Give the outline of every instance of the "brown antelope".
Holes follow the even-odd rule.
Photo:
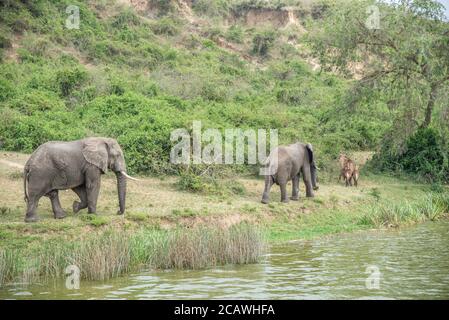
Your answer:
[[[340,154],[339,159],[341,170],[339,178],[339,182],[343,177],[346,186],[352,186],[352,181],[354,181],[354,185],[357,187],[358,183],[359,173],[359,171],[355,163],[350,158],[343,154]]]

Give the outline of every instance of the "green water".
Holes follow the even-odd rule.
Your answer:
[[[17,283],[0,289],[0,298],[23,299],[228,299],[417,299],[449,299],[449,222],[445,222],[429,223],[396,231],[377,231],[335,236],[309,241],[298,241],[279,246],[274,246],[258,265],[228,266],[199,271],[145,271],[105,282],[81,282],[79,290],[66,290],[64,281],[43,285],[25,286]],[[369,274],[365,272],[369,266],[380,272],[372,276],[372,281],[366,281]]]

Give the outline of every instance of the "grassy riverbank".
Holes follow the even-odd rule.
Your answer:
[[[315,198],[305,198],[285,204],[279,202],[280,195],[277,186],[272,189],[272,201],[268,206],[259,203],[264,184],[261,179],[243,178],[237,180],[242,189],[238,195],[205,195],[179,191],[176,185],[176,178],[144,178],[143,183],[129,182],[127,204],[127,213],[123,216],[116,215],[117,197],[114,177],[107,175],[102,182],[97,215],[73,214],[70,209],[76,195],[70,191],[61,193],[61,202],[68,215],[64,220],[53,220],[49,201],[46,197],[41,200],[39,208],[40,221],[33,224],[23,223],[25,205],[23,198],[21,171],[15,164],[23,164],[28,155],[13,153],[0,153],[0,283],[10,281],[18,276],[25,281],[32,280],[38,277],[51,278],[61,276],[66,266],[72,264],[80,266],[83,279],[107,279],[142,267],[163,268],[199,268],[230,263],[256,263],[264,248],[264,242],[273,243],[296,239],[307,239],[339,233],[366,229],[396,227],[428,220],[436,220],[447,215],[449,211],[449,195],[445,187],[438,188],[389,177],[363,174],[359,188],[347,188],[336,182],[322,183]]]

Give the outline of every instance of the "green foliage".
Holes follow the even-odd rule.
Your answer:
[[[271,30],[267,30],[259,33],[256,33],[253,38],[253,44],[252,53],[260,56],[265,57],[267,56],[270,49],[273,45],[275,40],[275,32]]]
[[[400,140],[408,137],[401,133],[431,126],[433,117],[436,111],[444,107],[444,99],[438,100],[437,97],[447,91],[449,80],[449,60],[447,35],[449,31],[449,24],[444,21],[444,7],[438,1],[426,0],[398,1],[393,3],[364,0],[360,1],[329,2],[332,6],[327,12],[326,19],[309,34],[310,43],[315,53],[319,56],[324,70],[338,69],[342,74],[354,74],[354,63],[363,62],[363,81],[354,82],[353,99],[352,104],[356,104],[361,100],[383,97],[391,109],[391,114],[397,125],[402,124],[396,135]],[[371,5],[375,5],[382,14],[380,18],[380,25],[370,28],[360,21],[372,22],[366,17],[366,9]]]
[[[192,192],[197,193],[202,193],[225,196],[230,195],[237,195],[242,196],[246,194],[246,190],[243,184],[234,180],[222,179],[224,178],[219,179],[212,176],[208,176],[204,175],[205,171],[201,174],[197,174],[192,171],[182,171],[175,185],[179,190]]]
[[[370,89],[368,98],[357,100],[350,82],[335,73],[313,71],[303,58],[310,45],[295,35],[295,41],[305,45],[304,52],[293,53],[294,46],[286,42],[292,31],[234,25],[226,29],[215,22],[227,12],[229,3],[234,8],[275,8],[287,5],[298,5],[298,1],[211,1],[194,1],[193,11],[209,16],[207,27],[201,26],[194,32],[190,32],[186,21],[176,18],[172,1],[153,0],[150,5],[162,16],[149,20],[131,7],[125,10],[117,3],[107,8],[105,2],[92,4],[79,1],[57,0],[58,1],[12,2],[0,10],[0,52],[3,56],[0,65],[0,145],[6,150],[31,152],[40,144],[49,140],[70,140],[91,136],[108,136],[118,139],[124,151],[130,173],[166,174],[179,173],[179,168],[168,163],[171,146],[170,133],[175,128],[191,128],[192,120],[202,120],[204,128],[279,129],[280,144],[292,143],[296,140],[313,143],[317,154],[317,162],[323,169],[320,179],[333,175],[334,159],[341,150],[364,150],[376,148],[400,112],[391,106],[390,96]],[[209,177],[188,177],[181,178],[181,189],[218,194],[244,194],[244,188],[220,184]],[[82,19],[80,29],[69,30],[64,27],[65,9],[70,3],[79,6]],[[221,37],[238,44],[242,51],[221,48]],[[231,169],[241,173],[252,173],[257,171],[255,166],[236,166]],[[256,63],[244,53],[252,50],[253,54],[263,58]],[[445,110],[437,107],[438,114],[444,119]],[[103,15],[106,9],[111,9],[111,15]],[[226,171],[218,166],[215,171]],[[422,91],[429,93],[430,87]]]
[[[403,152],[399,153],[389,150],[391,146],[387,144],[382,148],[380,152],[373,157],[373,166],[379,170],[402,171],[412,175],[418,176],[422,179],[429,182],[435,182],[448,181],[448,158],[449,154],[445,147],[445,143],[442,136],[440,136],[436,130],[432,128],[422,128],[408,138]]]
[[[180,174],[179,178],[176,184],[179,190],[193,192],[203,192],[207,189],[207,184],[204,182],[202,177],[191,173],[185,172],[187,173],[184,173]]]
[[[242,28],[240,26],[236,25],[232,25],[227,31],[225,36],[227,40],[238,43],[242,43],[243,41],[244,36],[244,32]]]
[[[199,14],[208,16],[212,17],[221,16],[225,16],[228,12],[230,4],[230,2],[225,0],[197,0],[192,3],[192,7],[195,12]]]
[[[66,69],[59,70],[56,75],[56,79],[59,85],[62,96],[67,97],[74,89],[78,88],[86,81],[88,76],[85,70],[78,67]]]
[[[5,79],[1,78],[0,79],[0,102],[7,100],[13,97],[15,89],[11,83]]]
[[[92,226],[96,227],[100,227],[108,224],[108,220],[104,217],[94,214],[81,214],[80,217],[81,220]]]
[[[172,36],[176,35],[179,31],[179,28],[176,21],[171,18],[169,18],[165,17],[158,20],[156,23],[152,24],[151,28],[155,34],[158,34]]]
[[[449,208],[448,193],[441,193],[437,194],[429,193],[424,197],[415,202],[391,203],[393,202],[377,203],[369,208],[367,212],[362,215],[359,220],[359,224],[377,227],[397,227],[404,225],[416,223],[429,220],[437,220],[449,212]]]
[[[443,149],[443,145],[441,138],[435,130],[431,128],[417,130],[415,134],[411,136],[407,142],[405,154],[401,155],[398,161],[406,172],[416,173],[424,177],[429,180],[434,180],[442,176],[447,168],[447,151]]]

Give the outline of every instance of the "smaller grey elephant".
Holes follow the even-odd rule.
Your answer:
[[[280,146],[272,150],[265,164],[265,186],[261,202],[265,204],[269,203],[269,195],[271,187],[274,183],[279,184],[281,191],[281,201],[287,203],[288,199],[286,187],[288,181],[292,180],[292,193],[291,200],[299,200],[299,180],[301,173],[305,184],[307,197],[314,197],[313,191],[318,189],[316,181],[317,176],[316,172],[317,168],[314,161],[314,155],[312,145],[298,142],[293,144],[285,146]]]

